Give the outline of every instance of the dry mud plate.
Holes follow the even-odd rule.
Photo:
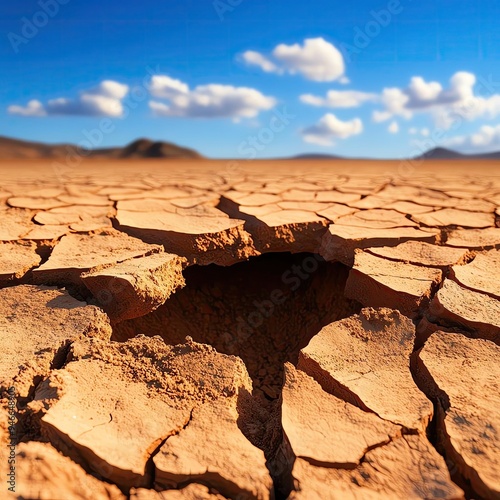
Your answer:
[[[401,176],[396,163],[292,161],[231,165],[214,161],[88,161],[81,168],[55,172],[48,162],[4,163],[0,168],[0,367],[1,405],[0,420],[2,498],[57,500],[292,499],[315,500],[500,499],[500,220],[500,177],[480,163],[429,161],[408,176]]]

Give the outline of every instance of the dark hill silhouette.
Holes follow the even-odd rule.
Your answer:
[[[139,139],[123,147],[105,148],[92,150],[85,156],[100,158],[187,158],[200,159],[203,157],[194,150],[178,146],[174,144],[166,142],[154,142],[147,139]],[[68,153],[68,148],[73,151],[76,146],[68,144],[46,144],[2,137],[0,137],[0,158],[22,159],[49,158],[58,158],[65,157]]]

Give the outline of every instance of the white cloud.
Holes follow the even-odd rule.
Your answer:
[[[425,137],[428,137],[430,134],[430,130],[426,127],[419,129],[415,127],[412,127],[408,129],[408,133],[411,135],[421,135]]]
[[[40,101],[34,100],[30,101],[25,107],[13,105],[7,108],[9,113],[24,116],[46,116],[69,115],[98,116],[104,116],[119,117],[123,115],[123,106],[122,102],[129,90],[129,86],[110,80],[105,80],[95,87],[81,92],[77,99],[59,98],[49,100],[44,106]]]
[[[362,121],[358,118],[348,121],[341,121],[336,116],[331,113],[326,113],[318,122],[318,123],[302,130],[301,134],[304,141],[310,143],[325,146],[330,146],[334,144],[336,139],[345,139],[351,136],[360,134],[363,129]]]
[[[7,108],[8,112],[12,114],[23,116],[32,116],[37,117],[46,116],[46,112],[43,105],[40,101],[36,100],[31,100],[25,107],[16,105],[12,105]]]
[[[120,100],[124,98],[127,94],[129,90],[128,85],[122,84],[118,82],[110,80],[103,81],[95,87],[85,91],[83,95],[95,95]]]
[[[456,147],[465,152],[469,151],[482,152],[492,151],[500,149],[500,125],[492,126],[484,125],[476,133],[469,136],[460,136],[450,139],[446,144],[451,147]]]
[[[280,44],[273,49],[270,57],[255,51],[247,51],[241,56],[248,65],[255,65],[267,72],[300,74],[309,80],[321,82],[338,80],[342,83],[347,82],[344,76],[345,64],[341,52],[332,44],[319,37],[315,38],[305,39],[302,45],[297,43],[292,45]]]
[[[411,78],[409,85],[403,89],[395,87],[383,89],[380,99],[384,109],[374,111],[372,117],[375,122],[382,122],[398,116],[407,119],[412,118],[415,113],[427,113],[431,115],[436,125],[445,129],[449,128],[458,120],[464,120],[471,121],[481,117],[493,118],[500,114],[500,94],[494,94],[488,97],[479,97],[474,94],[474,87],[476,83],[476,78],[474,74],[463,71],[455,73],[450,79],[448,87],[444,88],[440,83],[435,81],[427,82],[421,77],[417,76]]]
[[[258,52],[249,50],[243,53],[242,57],[245,63],[249,65],[254,65],[260,67],[263,71],[273,73],[278,73],[283,72],[276,65],[265,56]]]
[[[377,100],[377,95],[375,94],[351,90],[343,91],[331,90],[327,92],[325,99],[324,98],[310,94],[304,94],[300,96],[301,102],[314,106],[320,107],[341,108],[347,108],[358,107],[366,102],[372,102]]]
[[[397,134],[399,131],[399,125],[397,121],[392,121],[388,128],[388,131],[392,134]]]
[[[168,99],[181,95],[187,95],[189,92],[189,86],[181,81],[170,77],[166,75],[156,75],[152,77],[149,87],[150,92],[154,97]]]
[[[166,76],[152,76],[150,91],[154,97],[167,99],[167,103],[152,100],[149,104],[150,108],[156,116],[210,118],[254,118],[262,111],[271,109],[276,103],[276,99],[264,95],[256,89],[245,87],[236,87],[228,85],[211,84],[198,86],[191,90],[187,84]]]

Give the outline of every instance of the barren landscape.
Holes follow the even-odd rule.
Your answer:
[[[7,479],[14,449],[16,491],[7,498],[56,500],[91,499],[292,499],[299,500],[500,499],[500,172],[494,160],[343,161],[323,160],[254,161],[94,159],[72,166],[62,159],[0,160],[0,321],[2,410],[0,424],[2,477]]]

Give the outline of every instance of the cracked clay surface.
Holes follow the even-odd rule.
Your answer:
[[[223,161],[91,160],[62,172],[43,161],[2,163],[0,167],[0,387],[0,470],[6,478],[10,445],[15,441],[17,490],[1,498],[57,500],[292,499],[301,500],[500,499],[500,291],[498,280],[500,273],[500,176],[486,164],[469,165],[470,161],[427,161],[410,175],[400,175],[397,162],[289,161],[228,163]]]

